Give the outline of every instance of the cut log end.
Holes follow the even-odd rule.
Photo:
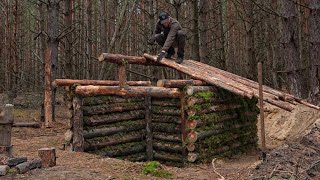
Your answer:
[[[196,153],[188,153],[187,160],[190,162],[194,162],[198,159],[199,155]]]
[[[101,62],[105,60],[105,54],[108,54],[106,53],[102,53],[98,58],[99,61]]]
[[[56,165],[56,153],[55,148],[42,148],[38,150],[38,154],[42,161],[42,166],[45,167],[52,167]]]

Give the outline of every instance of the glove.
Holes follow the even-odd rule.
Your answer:
[[[154,38],[149,38],[147,42],[149,45],[155,45],[155,41]]]
[[[166,53],[167,52],[162,51],[161,52],[158,56],[157,58],[157,62],[161,61],[164,57]]]

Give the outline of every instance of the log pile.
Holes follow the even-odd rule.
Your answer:
[[[112,96],[94,96],[92,97],[84,97],[82,100],[83,105],[82,109],[83,115],[83,134],[84,142],[83,147],[85,151],[109,157],[125,158],[134,161],[142,161],[146,160],[146,156],[145,129],[146,125],[145,120],[145,111],[144,98],[136,97],[128,98],[130,97]]]
[[[8,174],[9,172],[12,173],[16,173],[23,174],[33,169],[40,168],[42,167],[42,160],[40,159],[33,159],[28,161],[27,158],[28,157],[14,157],[16,158],[11,158],[0,161],[0,176],[4,176]]]
[[[210,91],[203,91],[197,92],[187,97],[185,108],[187,112],[186,128],[187,134],[185,141],[185,145],[187,150],[187,160],[190,162],[211,160],[213,157],[220,156],[229,156],[235,153],[244,151],[252,147],[256,147],[257,139],[257,130],[256,126],[257,120],[258,110],[256,105],[257,101],[256,99],[241,98],[224,90],[218,89],[213,89]]]

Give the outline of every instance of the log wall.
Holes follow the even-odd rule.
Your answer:
[[[98,96],[84,96],[76,95],[75,91],[69,89],[69,99],[74,101],[67,106],[70,108],[70,130],[66,135],[67,144],[71,144],[71,149],[77,151],[84,151],[89,152],[103,156],[114,157],[136,161],[155,160],[166,164],[179,166],[184,165],[189,162],[199,162],[210,160],[214,157],[221,156],[228,156],[240,152],[245,151],[249,148],[256,147],[257,141],[257,130],[256,126],[258,111],[256,99],[246,99],[215,87],[197,86],[191,86],[183,88],[185,92],[179,97],[130,97],[110,95]],[[80,128],[81,124],[78,119],[82,119],[82,128]]]

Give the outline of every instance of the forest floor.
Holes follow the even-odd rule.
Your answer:
[[[268,150],[266,161],[261,162],[260,158],[261,152],[257,150],[249,152],[245,154],[240,154],[228,159],[218,159],[212,163],[191,165],[181,168],[161,165],[161,168],[172,174],[172,179],[262,179],[320,179],[320,112],[300,105],[294,112],[290,113],[279,109],[270,105],[266,105],[265,109],[266,125],[266,141]],[[12,140],[14,156],[25,156],[31,159],[38,157],[38,149],[46,147],[55,147],[57,152],[57,165],[53,167],[47,168],[36,169],[23,174],[11,173],[0,178],[1,179],[72,179],[76,180],[83,179],[101,179],[105,180],[110,179],[162,179],[149,175],[143,175],[144,163],[140,162],[131,162],[124,160],[109,158],[103,158],[96,155],[85,153],[72,152],[63,149],[64,137],[67,127],[67,109],[64,105],[62,96],[57,98],[56,119],[55,126],[49,129],[43,128],[34,129],[32,128],[13,128]],[[23,96],[19,96],[15,99],[14,122],[32,122],[39,121],[39,105],[41,101],[40,97],[31,93]],[[6,103],[6,97],[0,94],[0,103]]]

